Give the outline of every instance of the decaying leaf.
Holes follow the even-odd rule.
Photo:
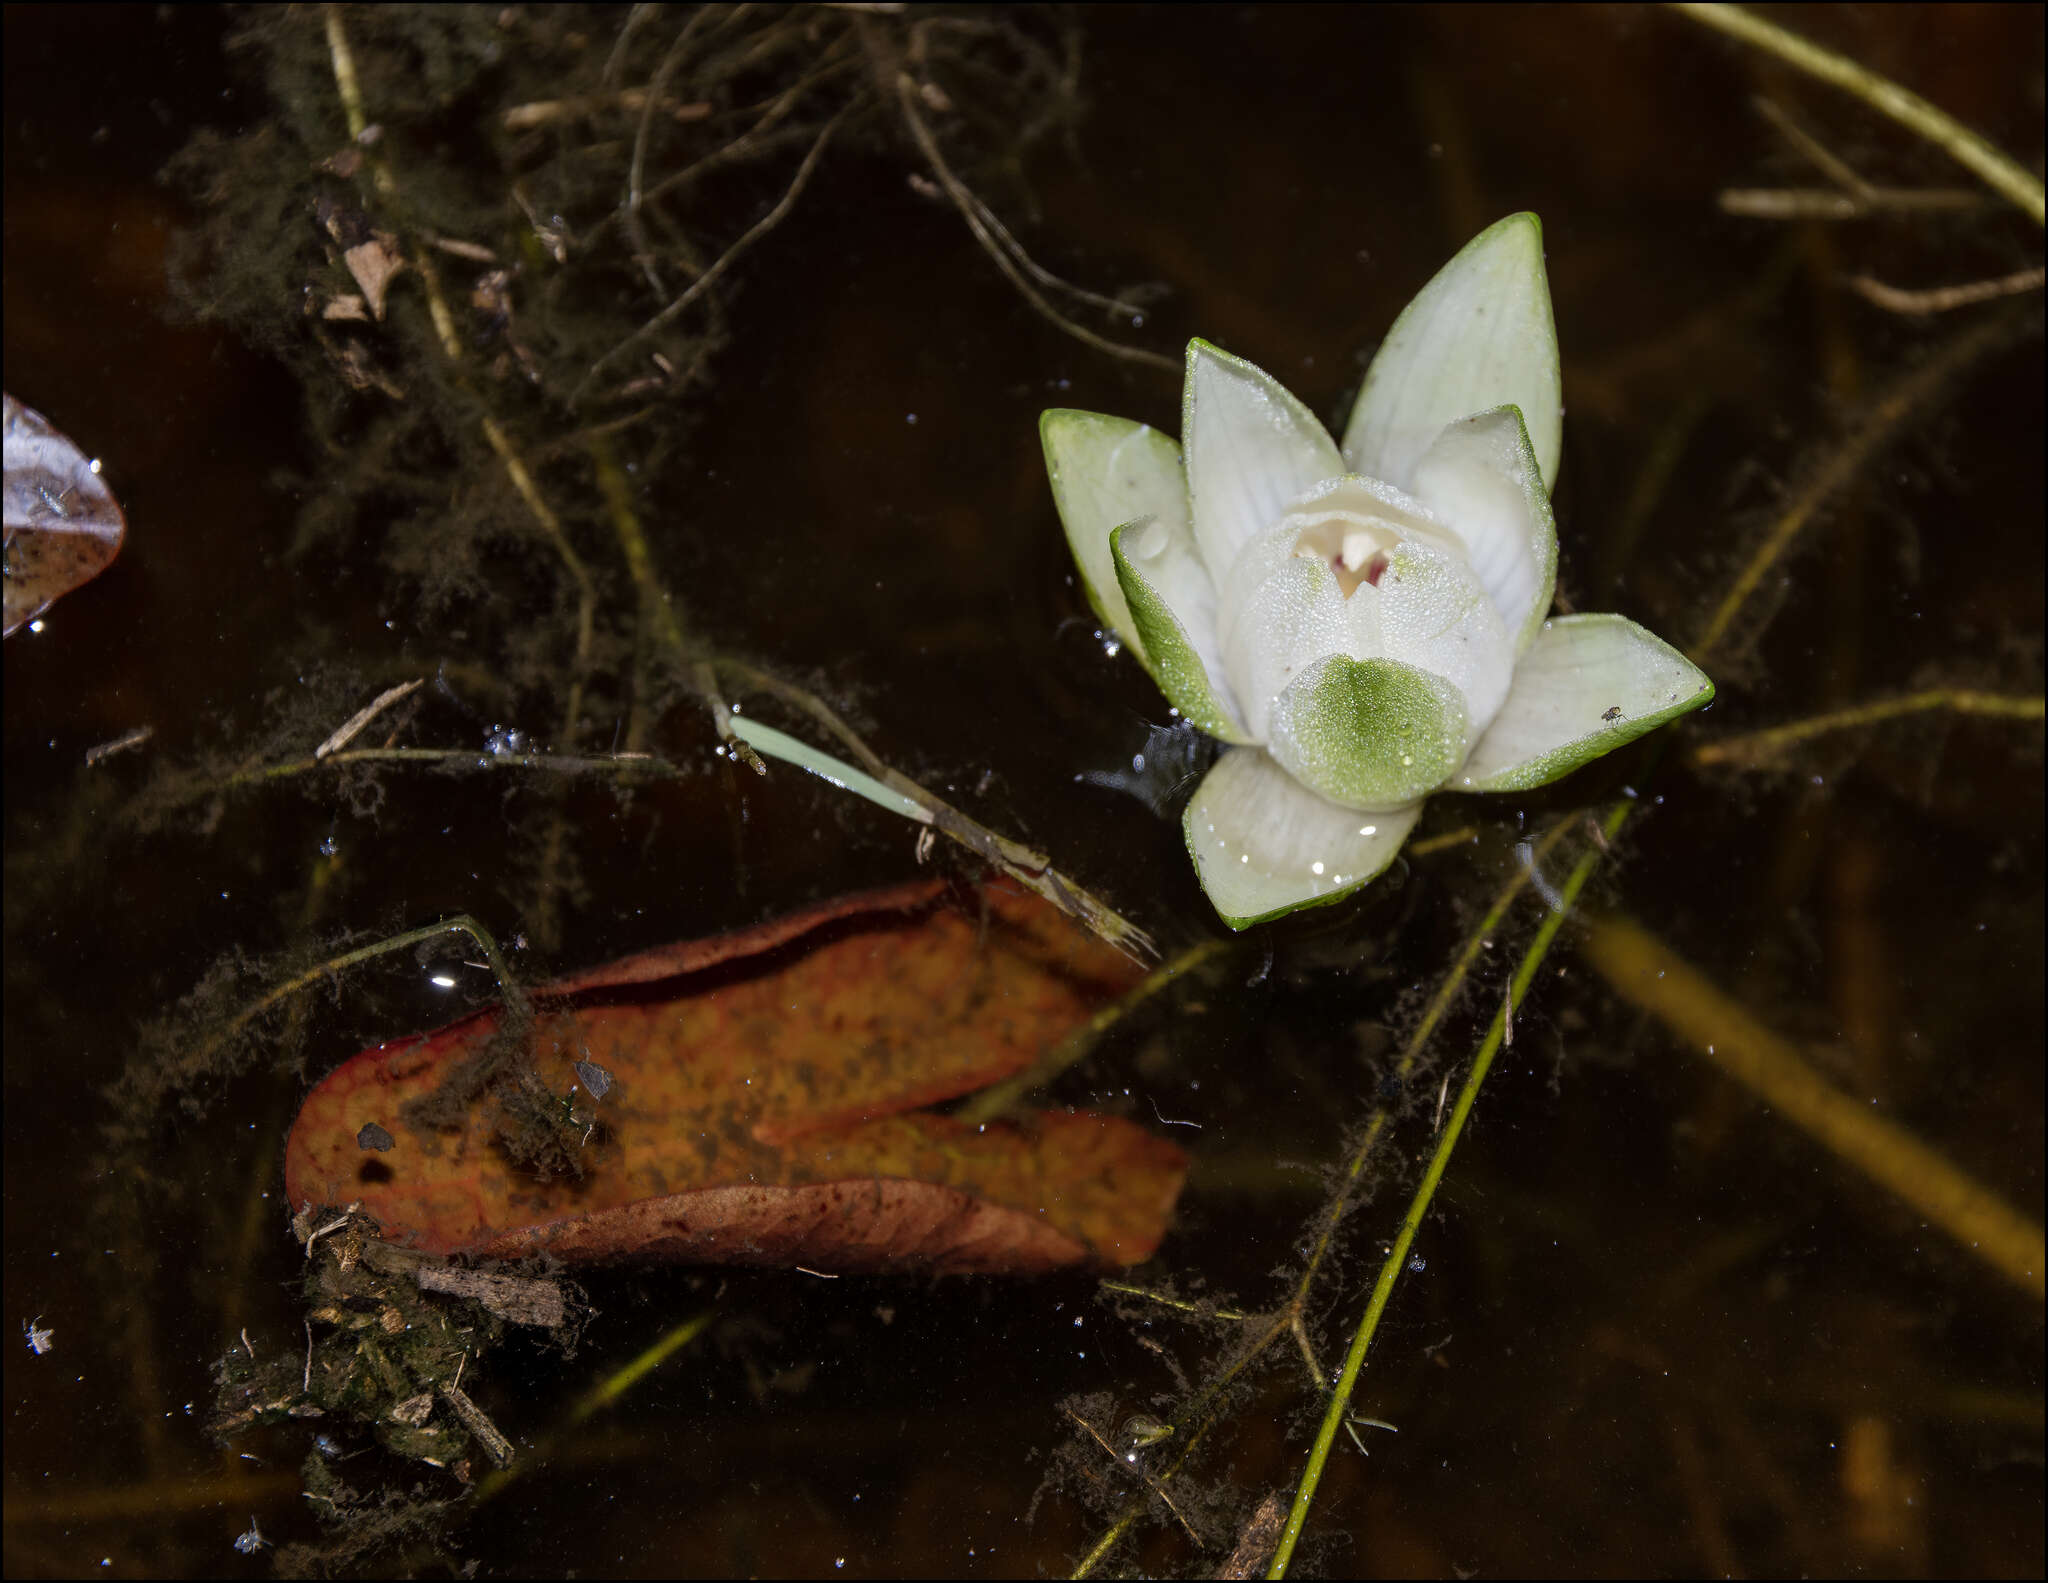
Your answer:
[[[430,1124],[427,1098],[457,1071],[471,1071],[500,1026],[497,1012],[368,1051],[339,1067],[308,1096],[286,1147],[291,1202],[360,1202],[392,1238],[429,1251],[551,1255],[573,1261],[662,1259],[852,1270],[1034,1271],[1083,1262],[1137,1263],[1157,1247],[1187,1165],[1180,1149],[1119,1118],[1051,1111],[1018,1123],[971,1127],[919,1108],[978,1088],[1028,1066],[1041,1051],[1133,985],[1140,970],[1037,897],[1005,882],[980,887],[960,906],[938,880],[839,900],[747,931],[641,954],[542,989],[517,1091],[533,1126],[553,1125],[573,1155],[573,1167],[544,1178],[508,1157],[505,1106],[486,1094],[451,1120]],[[356,1138],[373,1121],[392,1132],[394,1148],[366,1154]],[[603,1068],[608,1087],[579,1082],[578,1064]]]
[[[5,635],[9,636],[63,595],[99,574],[118,554],[126,528],[123,514],[94,462],[40,414],[7,394],[4,398]]]

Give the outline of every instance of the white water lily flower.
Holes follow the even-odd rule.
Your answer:
[[[1712,698],[1711,681],[1664,642],[1618,614],[1551,617],[1557,546],[1549,502],[1562,433],[1559,365],[1538,220],[1526,212],[1500,221],[1471,241],[1404,309],[1370,368],[1339,447],[1309,410],[1267,373],[1198,339],[1188,346],[1182,445],[1143,424],[1080,410],[1048,410],[1040,427],[1057,504],[1091,604],[1136,654],[1183,717],[1232,746],[1203,779],[1184,813],[1183,830],[1202,885],[1226,923],[1236,929],[1350,893],[1390,865],[1431,791],[1515,791],[1546,783]]]

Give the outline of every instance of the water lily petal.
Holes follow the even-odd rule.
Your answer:
[[[1167,435],[1131,420],[1075,409],[1051,409],[1041,414],[1040,434],[1056,504],[1090,604],[1144,662],[1148,657],[1115,573],[1110,538],[1113,528],[1140,518],[1155,518],[1174,531],[1184,531],[1188,520],[1186,487],[1179,445]]]
[[[1197,338],[1188,344],[1182,439],[1186,449],[1188,490],[1195,538],[1205,564],[1218,578],[1230,567],[1245,543],[1275,523],[1291,502],[1314,484],[1345,471],[1338,449],[1316,417],[1275,379],[1253,365]]]
[[[1391,659],[1358,660],[1334,653],[1305,668],[1277,699],[1269,725],[1269,752],[1283,769],[1323,799],[1349,809],[1385,810],[1416,802],[1443,784],[1464,759],[1467,745],[1467,714],[1459,689],[1440,675]]]
[[[1555,483],[1561,433],[1561,379],[1551,302],[1543,261],[1540,221],[1524,212],[1498,221],[1470,242],[1406,305],[1370,367],[1345,431],[1343,452],[1351,468],[1413,491],[1416,466],[1445,426],[1462,417],[1512,403],[1521,410],[1547,492]]]
[[[1546,784],[1713,698],[1713,684],[1696,666],[1648,631],[1618,614],[1588,614],[1554,618],[1546,623],[1519,664],[1508,700],[1448,789],[1471,791],[1513,791]]]
[[[1238,930],[1301,908],[1335,902],[1377,876],[1393,861],[1421,811],[1420,804],[1367,815],[1335,806],[1303,787],[1263,751],[1239,747],[1226,753],[1202,781],[1183,815],[1183,831],[1202,886],[1225,923]]]
[[[1513,640],[1474,569],[1461,556],[1412,539],[1396,546],[1378,586],[1379,622],[1385,655],[1443,678],[1462,694],[1470,736],[1461,743],[1453,768],[1463,760],[1464,751],[1486,731],[1508,696],[1516,661]]]
[[[1265,742],[1274,701],[1305,667],[1326,656],[1350,650],[1355,634],[1346,601],[1329,566],[1321,560],[1266,553],[1263,543],[1250,547],[1240,561],[1263,576],[1239,599],[1225,598],[1223,656],[1231,692],[1252,741]]]
[[[1162,518],[1117,527],[1110,535],[1115,571],[1156,682],[1182,715],[1205,733],[1236,744],[1251,741],[1230,693],[1218,637],[1215,589],[1184,525],[1177,534]]]
[[[1555,589],[1557,538],[1548,496],[1520,412],[1511,405],[1457,420],[1446,427],[1417,464],[1415,492],[1461,539],[1468,559],[1515,642],[1517,655],[1526,651],[1549,612]]]

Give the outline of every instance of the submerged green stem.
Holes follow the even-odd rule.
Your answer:
[[[1525,997],[1558,932],[1603,854],[1598,849],[1585,852],[1559,891],[1560,904],[1546,914],[1512,978],[1509,996],[1492,1020],[1378,1276],[1365,1313],[1354,1334],[1338,1381],[1333,1389],[1267,1576],[1284,1577],[1314,1500],[1329,1453],[1346,1416],[1365,1358],[1413,1243],[1497,1052],[1512,1037],[1512,1008],[1516,1000]],[[1603,838],[1611,841],[1627,820],[1632,804],[1618,803],[1601,823]]]

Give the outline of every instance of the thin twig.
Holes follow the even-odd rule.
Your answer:
[[[1103,1435],[1087,1420],[1071,1408],[1063,1405],[1061,1411],[1073,1422],[1093,1438],[1114,1463],[1130,1472],[1163,1501],[1198,1548],[1206,1548],[1201,1537],[1165,1490],[1162,1481],[1154,1478],[1135,1464],[1135,1460],[1122,1457]]]
[[[1937,288],[1913,289],[1898,288],[1862,274],[1849,277],[1846,284],[1865,299],[1890,312],[1911,316],[1927,316],[1999,298],[2041,290],[2048,279],[2048,270],[2038,266],[1996,278]]]
[[[1726,189],[1717,200],[1723,212],[1762,218],[1844,220],[1879,214],[1922,214],[1930,212],[1961,212],[1979,209],[1992,200],[1974,189],[1938,188],[1888,188],[1871,183],[1803,127],[1783,107],[1761,95],[1754,100],[1757,109],[1812,164],[1835,183],[1835,189]]]
[[[681,778],[685,772],[671,762],[643,753],[588,755],[537,753],[493,753],[473,747],[425,748],[386,748],[343,749],[320,759],[311,755],[240,770],[202,787],[207,794],[287,778],[325,768],[358,763],[419,763],[488,770],[532,769],[564,774],[642,771],[666,778]]]
[[[1900,376],[1861,409],[1842,440],[1797,491],[1761,539],[1711,613],[1687,654],[1702,669],[1712,670],[1724,653],[1738,618],[1766,586],[1772,574],[1820,510],[1889,443],[1897,431],[1961,371],[2009,338],[2013,329],[2004,316],[1993,316],[1967,329]]]
[[[154,734],[154,726],[144,725],[133,729],[111,740],[97,744],[84,752],[84,765],[92,766],[112,756],[141,747],[151,740]]]
[[[577,635],[569,697],[564,712],[562,744],[572,747],[580,729],[583,694],[593,645],[597,592],[595,582],[579,554],[570,543],[561,522],[547,502],[504,430],[493,416],[482,419],[482,429],[518,493],[540,525],[577,589]]]
[[[722,7],[704,6],[692,14],[668,49],[646,91],[640,112],[629,170],[627,197],[624,205],[625,225],[634,255],[656,296],[666,298],[666,289],[655,270],[653,251],[645,233],[641,217],[643,172],[655,112],[670,77],[680,63],[686,48],[703,26],[723,16],[729,21],[736,16]]]
[[[1099,1282],[1098,1289],[1151,1302],[1194,1317],[1230,1321],[1244,1321],[1260,1317],[1248,1311],[1208,1305],[1158,1292],[1120,1280],[1106,1279]]]
[[[705,702],[717,732],[741,763],[763,776],[767,769],[753,749],[734,735],[728,707],[719,689],[711,662],[693,648],[683,632],[678,607],[656,574],[651,546],[633,503],[631,487],[605,436],[593,431],[587,438],[587,446],[627,568],[638,593],[641,620],[678,668],[687,670],[692,683]]]
[[[509,108],[501,116],[501,126],[508,132],[528,131],[558,121],[616,109],[629,113],[641,112],[651,101],[651,96],[641,88],[566,99],[534,101]],[[657,107],[659,113],[681,125],[709,118],[715,109],[708,101],[681,102],[669,99],[661,101]]]
[[[1138,305],[1116,298],[1108,297],[1066,280],[1037,263],[986,202],[963,184],[962,195],[995,239],[1034,280],[1051,290],[1063,291],[1075,298],[1107,313],[1129,317],[1139,312]]]
[[[459,914],[434,924],[413,929],[331,957],[274,987],[222,1024],[203,1049],[202,1056],[218,1049],[273,1006],[308,987],[329,981],[343,969],[453,933],[466,934],[483,954],[509,1014],[515,1022],[523,1022],[530,1016],[526,994],[507,966],[493,934],[469,914]]]
[[[1846,91],[1943,150],[2028,214],[2038,226],[2048,222],[2043,181],[1977,134],[1919,96],[1850,59],[1815,44],[1739,6],[1727,4],[1676,3],[1671,8],[1688,17],[1765,50],[1816,77]]]
[[[897,76],[899,105],[905,121],[924,156],[979,243],[1034,310],[1065,333],[1093,348],[1115,357],[1180,374],[1181,362],[1150,350],[1127,346],[1102,336],[1068,319],[1041,295],[983,221],[980,202],[952,171],[918,108],[920,88],[907,71]]]
[[[1756,732],[1724,737],[1692,746],[1688,755],[1696,765],[1727,764],[1746,767],[1767,765],[1786,749],[1832,732],[1869,726],[1904,716],[1937,711],[1980,717],[2040,721],[2045,717],[2043,695],[2010,696],[1953,688],[1941,688],[1865,703]]]
[[[617,345],[597,359],[568,398],[568,406],[575,409],[599,373],[665,327],[697,299],[752,246],[776,228],[792,210],[836,131],[860,101],[856,100],[841,108],[815,139],[784,195],[768,213],[721,254],[684,292]]]
[[[386,708],[414,692],[424,684],[424,678],[415,678],[388,689],[353,715],[315,749],[313,756],[316,761],[323,759],[345,746]]]
[[[847,53],[848,39],[843,34],[820,58],[825,63],[772,98],[754,124],[736,138],[662,178],[644,194],[643,203],[652,204],[712,170],[768,149],[774,140],[769,136],[813,87],[856,66],[858,62]],[[616,211],[594,224],[590,233],[596,236],[615,215]],[[801,133],[801,127],[783,128],[783,136]]]
[[[1752,100],[1756,109],[1802,154],[1818,169],[1844,191],[1861,198],[1869,198],[1875,190],[1858,172],[1811,133],[1786,109],[1767,96],[1759,95]]]

